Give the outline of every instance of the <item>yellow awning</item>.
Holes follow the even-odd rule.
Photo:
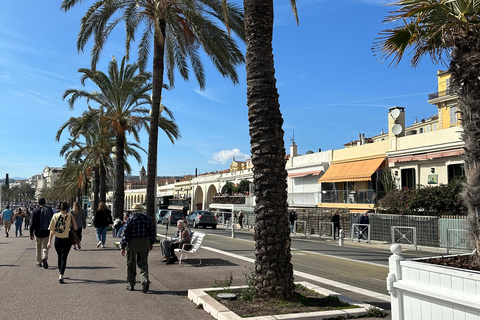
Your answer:
[[[319,183],[328,182],[337,182],[360,181],[370,181],[373,174],[382,164],[386,158],[377,158],[366,160],[356,161],[341,163],[332,163],[328,169],[322,177],[318,181]]]

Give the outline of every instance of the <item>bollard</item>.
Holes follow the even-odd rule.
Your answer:
[[[341,229],[339,231],[339,246],[343,246],[344,244],[344,231],[345,230]]]
[[[232,219],[232,223],[231,228],[232,226],[232,232],[231,237],[234,238],[235,238],[235,223],[234,219]]]

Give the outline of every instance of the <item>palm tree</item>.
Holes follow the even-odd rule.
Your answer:
[[[256,222],[254,234],[255,244],[255,275],[257,295],[261,298],[275,298],[284,299],[292,297],[295,290],[290,249],[291,240],[287,210],[287,190],[285,162],[284,132],[282,128],[283,120],[280,110],[276,85],[272,44],[273,30],[273,0],[244,0],[245,27],[247,48],[246,55],[247,93],[248,114],[250,129],[252,162],[254,167],[254,193],[256,197]],[[297,17],[295,1],[291,0],[293,11]]]
[[[68,158],[84,157],[86,162],[88,162],[94,174],[93,203],[93,208],[94,212],[98,208],[99,202],[106,202],[106,193],[107,167],[111,161],[109,158],[113,146],[115,142],[111,131],[100,126],[100,119],[98,111],[90,108],[83,112],[81,117],[72,117],[60,127],[56,135],[56,140],[59,141],[63,131],[67,128],[72,138],[61,149],[60,156],[66,156],[68,162]],[[78,142],[82,137],[86,142]]]
[[[140,142],[139,131],[144,125],[148,128],[149,119],[147,110],[141,106],[151,102],[149,92],[152,86],[148,81],[150,77],[150,73],[138,72],[138,64],[126,64],[125,56],[119,66],[114,56],[108,65],[108,75],[96,70],[82,68],[78,71],[82,73],[81,81],[83,85],[87,79],[92,81],[100,91],[88,92],[84,90],[69,89],[64,92],[63,99],[69,97],[68,102],[72,109],[77,98],[85,98],[96,102],[100,105],[100,109],[92,109],[92,112],[97,112],[100,119],[100,127],[110,129],[115,137],[115,183],[114,216],[122,218],[124,208],[124,181],[126,136],[129,132],[136,142]],[[174,121],[172,113],[167,109],[167,113],[172,120],[162,117],[159,124],[173,143],[179,136],[178,128]]]
[[[465,168],[467,180],[462,193],[462,197],[468,209],[469,219],[471,223],[471,232],[476,244],[476,262],[480,264],[480,229],[478,212],[480,205],[480,194],[477,189],[480,184],[480,129],[477,122],[480,117],[480,80],[478,76],[480,72],[480,0],[401,0],[390,4],[400,7],[388,15],[384,22],[397,23],[394,28],[384,30],[374,47],[375,51],[383,54],[383,58],[387,59],[393,56],[392,64],[397,65],[408,50],[412,53],[411,63],[413,67],[417,66],[423,56],[428,54],[435,63],[449,61],[449,71],[451,75],[451,87],[459,97],[459,108],[461,115],[463,130],[462,138],[465,143]]]
[[[158,137],[159,110],[164,80],[164,71],[166,71],[170,86],[174,87],[174,73],[176,68],[186,81],[189,77],[189,62],[202,91],[205,87],[205,79],[204,68],[199,55],[199,48],[202,47],[220,73],[234,82],[238,82],[236,67],[244,62],[243,55],[233,39],[215,21],[222,23],[229,21],[229,27],[240,39],[244,40],[243,14],[239,8],[231,4],[222,6],[222,0],[177,0],[173,1],[157,0],[98,0],[90,7],[82,20],[77,43],[77,49],[82,51],[92,35],[94,36],[94,45],[92,49],[92,69],[96,65],[108,35],[120,21],[124,21],[126,33],[126,51],[129,56],[131,42],[135,40],[135,35],[143,23],[144,28],[138,45],[138,57],[140,68],[145,69],[150,51],[153,45],[153,83],[147,170],[147,212],[153,219],[155,214],[155,200]],[[63,0],[61,9],[67,11],[84,0]]]

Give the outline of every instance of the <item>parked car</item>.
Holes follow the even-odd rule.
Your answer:
[[[182,211],[180,210],[165,210],[167,211],[163,217],[162,220],[162,225],[168,224],[170,221],[170,225],[176,225],[176,223],[180,220],[184,220],[184,216]]]
[[[208,226],[212,227],[212,229],[216,229],[217,225],[217,218],[212,212],[206,211],[196,210],[191,214],[187,216],[186,221],[187,219],[187,224],[192,226],[195,228],[202,226],[204,229]]]
[[[167,209],[161,209],[157,211],[157,223],[161,223],[163,219],[163,218],[168,211]]]

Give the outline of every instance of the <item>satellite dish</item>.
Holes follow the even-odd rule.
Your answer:
[[[397,119],[400,115],[400,110],[398,109],[394,109],[391,111],[391,115],[393,119]]]
[[[401,133],[403,129],[401,125],[397,124],[395,124],[392,128],[392,133],[396,135],[396,136],[400,134]]]

